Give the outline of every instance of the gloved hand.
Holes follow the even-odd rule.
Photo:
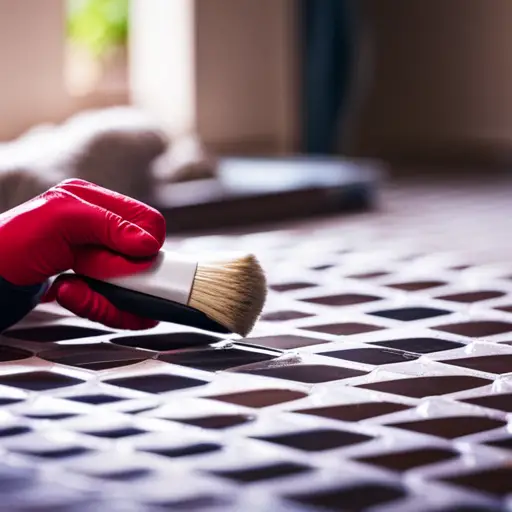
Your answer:
[[[60,275],[49,288],[49,278],[71,269],[77,273],[99,279],[117,277],[144,270],[149,266],[164,243],[165,235],[165,220],[158,211],[138,201],[79,179],[70,179],[62,182],[41,195],[0,215],[0,298],[1,312],[0,331],[18,321],[40,301],[56,301],[62,306],[75,314],[114,328],[131,329],[145,329],[155,326],[156,322],[118,310],[107,299],[90,289],[84,281],[72,274]]]

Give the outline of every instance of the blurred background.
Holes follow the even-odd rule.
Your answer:
[[[35,123],[61,120],[84,108],[129,104],[151,109],[174,135],[193,130],[215,151],[254,153],[328,152],[359,156],[421,159],[458,158],[463,161],[490,160],[506,155],[512,133],[511,70],[507,49],[512,43],[512,34],[506,25],[512,14],[512,5],[506,0],[451,1],[361,0],[357,2],[341,0],[176,0],[170,3],[163,0],[0,0],[0,113],[0,135],[3,140],[16,137]]]
[[[218,169],[224,158],[239,157],[237,168],[251,174],[246,158],[262,158],[273,163],[265,177],[254,180],[259,197],[270,193],[262,184],[272,182],[281,194],[293,189],[293,172],[275,166],[285,158],[309,158],[315,164],[296,172],[303,189],[317,187],[358,190],[359,206],[368,207],[374,179],[369,161],[392,177],[456,177],[451,186],[458,188],[475,176],[489,180],[493,170],[507,170],[512,144],[512,72],[508,49],[512,44],[512,32],[508,27],[512,6],[510,0],[431,0],[427,2],[404,0],[25,0],[0,0],[0,155],[0,170],[40,167],[38,180],[59,168],[60,175],[71,173],[130,194],[145,189],[144,198],[155,198],[155,183],[143,186],[126,172],[126,163],[111,156],[117,141],[106,141],[101,147],[108,160],[93,159],[96,175],[81,164],[70,169],[87,144],[79,136],[69,140],[61,130],[53,144],[34,144],[31,153],[18,144],[17,164],[12,166],[12,142],[51,130],[77,116],[88,141],[107,126],[121,131],[127,127],[158,136],[132,173],[149,173],[158,185],[196,180],[193,193],[182,188],[154,201],[171,209],[190,196],[187,205],[235,197],[242,193],[231,177],[219,179]],[[137,146],[131,138],[118,152],[134,162]],[[80,146],[64,164],[60,154],[55,165],[49,146],[59,154],[73,146]],[[321,167],[320,161],[338,162],[337,178]],[[230,186],[200,188],[206,178],[214,178]],[[39,165],[37,145],[46,147],[45,166]],[[235,208],[218,214],[215,222],[238,214]],[[314,181],[324,172],[331,177],[320,184]],[[81,112],[97,112],[94,118],[80,118]],[[267,220],[282,217],[275,208]],[[253,202],[252,211],[266,209]],[[279,173],[287,179],[277,185]],[[319,204],[304,211],[316,212]],[[2,181],[4,197],[8,186]]]

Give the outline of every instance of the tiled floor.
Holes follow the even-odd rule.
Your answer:
[[[304,511],[308,510],[443,511],[512,510],[512,435],[508,424],[512,406],[512,261],[507,265],[506,246],[511,243],[505,228],[512,212],[503,187],[485,191],[486,205],[475,189],[442,196],[429,189],[415,201],[401,189],[387,192],[389,211],[303,226],[296,230],[171,240],[169,245],[184,252],[225,249],[257,252],[266,268],[271,289],[264,315],[249,338],[222,337],[166,324],[144,333],[114,332],[65,315],[63,311],[49,306],[39,309],[2,337],[0,356],[0,466],[1,510],[137,511],[141,510]],[[450,253],[459,246],[456,230],[464,244],[459,255]],[[409,217],[405,213],[415,202],[419,210]],[[434,251],[448,248],[450,255]]]

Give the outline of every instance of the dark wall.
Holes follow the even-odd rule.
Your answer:
[[[344,139],[344,150],[355,155],[394,157],[409,157],[416,159],[494,160],[508,157],[512,143],[512,31],[510,27],[512,4],[511,0],[386,0],[359,0],[360,14],[364,29],[362,55],[359,61],[359,85],[355,92],[353,116],[348,119],[351,136]]]

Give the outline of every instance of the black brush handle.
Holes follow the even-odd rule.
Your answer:
[[[29,286],[23,286],[15,285],[0,277],[0,333],[12,326],[21,320],[33,310],[39,302],[42,296],[48,288],[48,283]]]
[[[131,313],[138,316],[158,321],[173,323],[209,331],[224,334],[232,332],[227,328],[211,319],[202,312],[187,306],[174,302],[124,288],[85,276],[81,275],[76,275],[81,279],[87,283],[91,289],[102,295],[120,310]]]

